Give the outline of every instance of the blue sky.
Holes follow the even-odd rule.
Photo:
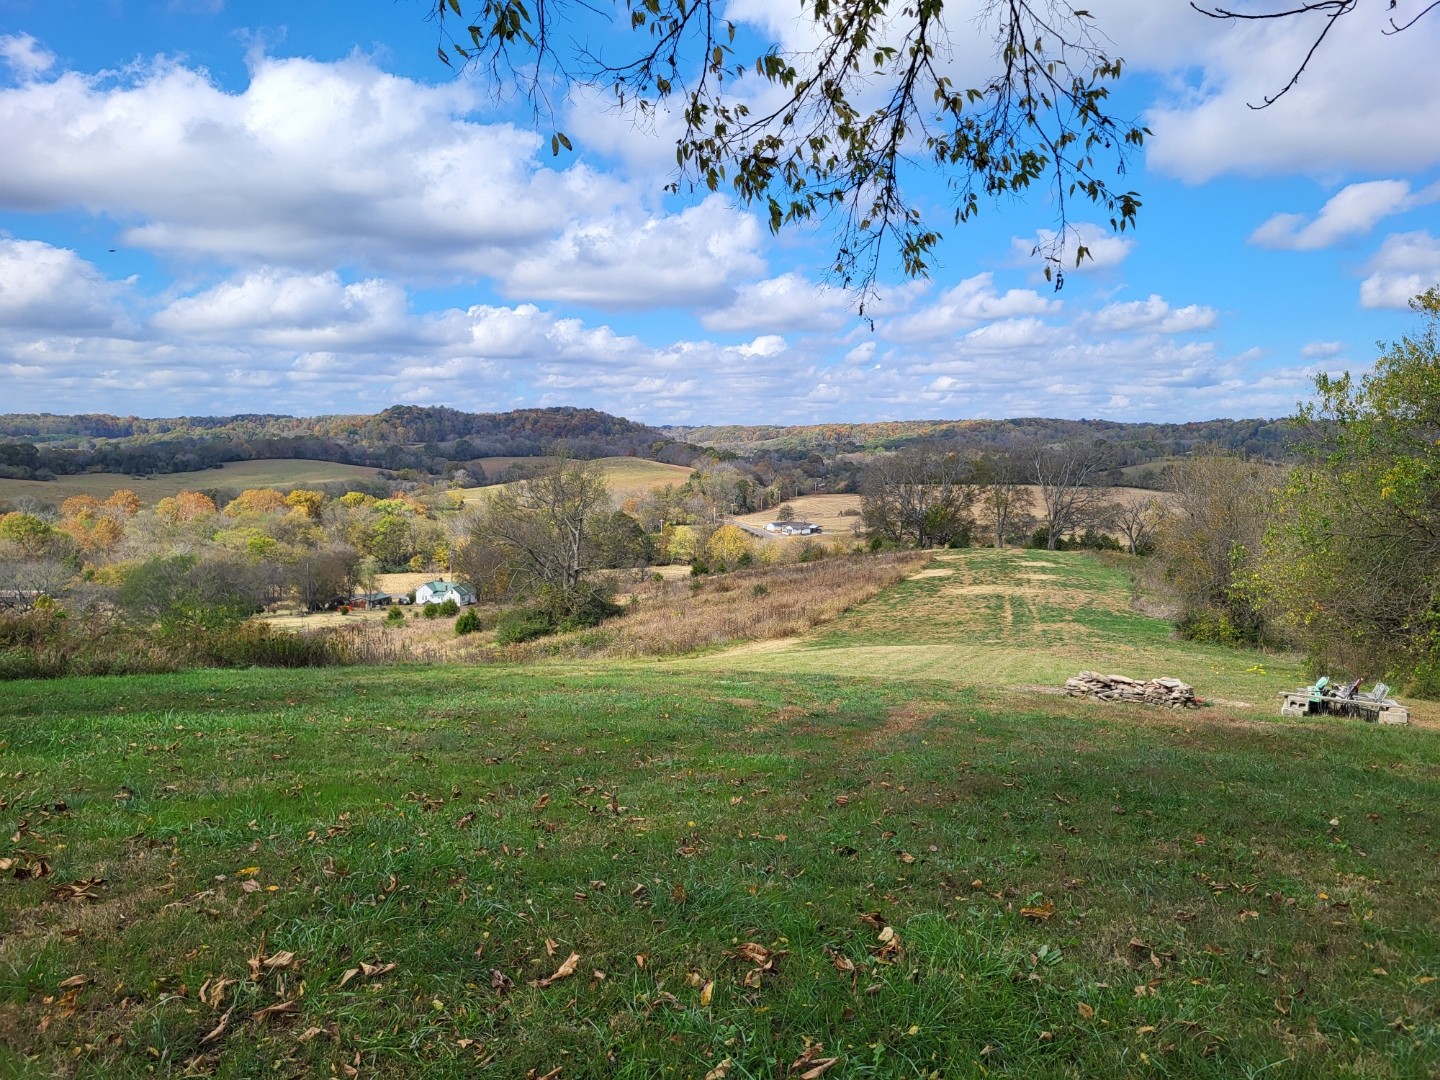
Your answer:
[[[886,262],[872,324],[856,317],[853,297],[824,284],[828,237],[810,228],[770,236],[757,216],[721,197],[666,197],[674,146],[584,98],[562,104],[558,119],[578,151],[555,159],[523,106],[441,66],[425,3],[239,0],[0,0],[0,381],[4,410],[173,414],[370,412],[400,402],[488,411],[535,405],[587,405],[652,423],[789,423],[1033,415],[1148,420],[1285,415],[1306,395],[1315,371],[1365,370],[1383,342],[1413,329],[1406,298],[1440,280],[1440,12],[1401,36],[1383,37],[1383,3],[1358,11],[1281,104],[1257,113],[1245,105],[1282,86],[1307,45],[1304,25],[1214,23],[1177,0],[1098,0],[1087,5],[1129,66],[1115,103],[1155,133],[1125,179],[1145,200],[1137,231],[1114,238],[1079,204],[1073,215],[1097,256],[1054,293],[1029,251],[1055,214],[1043,192],[1025,202],[986,207],[974,223],[949,227],[930,280],[908,283]],[[804,41],[792,9],[778,0],[730,0],[729,13],[755,38]],[[986,70],[985,39],[969,30],[974,0],[954,4],[955,70],[970,78]],[[944,192],[935,177],[917,176],[913,194],[943,214]]]

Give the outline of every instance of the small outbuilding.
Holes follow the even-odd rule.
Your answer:
[[[817,524],[800,521],[787,521],[785,522],[771,522],[766,524],[765,529],[769,532],[787,536],[820,534],[823,529]]]
[[[348,603],[351,608],[360,610],[372,608],[387,607],[397,602],[399,598],[387,593],[378,591],[369,593],[360,593],[351,597]]]

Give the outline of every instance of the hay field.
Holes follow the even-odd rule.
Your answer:
[[[596,460],[617,504],[629,498],[642,496],[666,486],[684,484],[694,469],[631,457],[610,457]],[[486,458],[481,462],[488,475],[500,475],[510,464],[525,463],[540,463],[545,459],[529,458]],[[475,505],[484,500],[486,492],[507,485],[495,485],[483,488],[466,489],[461,494],[466,505]],[[495,470],[491,472],[491,462],[495,463]]]
[[[819,524],[826,535],[848,538],[852,537],[852,526],[859,521],[858,513],[861,505],[861,496],[857,494],[827,494],[794,497],[785,501],[793,508],[795,519]],[[1169,497],[1164,493],[1142,488],[1116,487],[1105,489],[1109,500],[1128,506],[1158,498],[1163,500]],[[775,508],[733,517],[734,522],[759,528],[774,520]],[[1026,485],[1037,507],[1041,506],[1040,491],[1037,485]],[[790,542],[794,538],[775,538],[781,542]]]
[[[858,522],[861,498],[858,494],[825,494],[794,497],[785,501],[793,510],[795,519],[814,523],[821,526],[824,534],[850,538],[852,523]],[[775,508],[731,518],[737,523],[762,528],[768,523],[775,520]],[[851,516],[841,516],[847,511],[852,511]],[[794,538],[776,538],[783,541]]]
[[[147,505],[185,490],[228,488],[239,490],[249,488],[286,487],[340,481],[373,480],[378,477],[379,469],[323,461],[284,459],[280,460],[259,460],[227,463],[222,468],[159,475],[138,479],[122,473],[90,473],[59,477],[52,481],[0,479],[0,499],[31,497],[59,506],[64,500],[76,495],[89,495],[102,500],[118,489],[132,489]]]

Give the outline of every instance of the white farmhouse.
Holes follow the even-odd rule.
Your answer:
[[[465,586],[457,583],[440,580],[424,583],[416,589],[415,600],[416,605],[440,604],[453,599],[459,607],[476,604],[476,596]]]

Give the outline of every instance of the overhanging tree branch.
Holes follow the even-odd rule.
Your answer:
[[[1264,96],[1261,104],[1248,103],[1251,109],[1259,110],[1268,108],[1283,97],[1298,84],[1312,60],[1340,19],[1355,12],[1359,8],[1360,0],[1312,0],[1293,7],[1269,11],[1243,12],[1217,6],[1205,6],[1190,0],[1190,5],[1195,11],[1214,19],[1226,21],[1265,21],[1289,19],[1314,14],[1325,16],[1319,31],[1286,84],[1276,94]],[[1393,17],[1388,20],[1391,29],[1380,31],[1387,36],[1408,30],[1430,13],[1440,7],[1440,0],[1434,0],[1405,22],[1397,23]],[[1395,10],[1402,0],[1386,0],[1389,10]]]
[[[1135,225],[1139,196],[1113,184],[1148,131],[1110,112],[1108,87],[1123,71],[1084,11],[1060,0],[949,0],[949,11],[967,10],[995,36],[996,71],[953,74],[945,61],[957,39],[946,26],[947,0],[799,0],[800,17],[813,29],[814,47],[789,53],[779,44],[736,45],[737,31],[715,0],[623,0],[632,32],[645,38],[620,57],[580,42],[563,43],[562,27],[591,8],[576,0],[483,0],[467,20],[460,0],[436,0],[434,14],[441,28],[440,56],[528,96],[539,117],[552,115],[552,96],[579,86],[602,90],[636,118],[648,118],[674,100],[685,125],[676,145],[677,170],[669,190],[731,191],[742,204],[761,207],[773,232],[790,223],[827,219],[837,235],[829,276],[858,293],[861,312],[873,291],[884,252],[894,249],[906,276],[927,276],[942,236],[906,184],[920,170],[936,170],[950,185],[956,225],[979,213],[981,198],[1022,197],[1044,180],[1056,209],[1054,236],[1041,249],[1057,287],[1063,282],[1062,251],[1074,231],[1069,216],[1075,196],[1103,209],[1116,231]],[[552,152],[571,147],[570,137],[556,129],[551,137]]]

